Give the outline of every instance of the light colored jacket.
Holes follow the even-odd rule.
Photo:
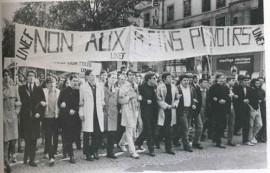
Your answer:
[[[89,84],[88,82],[87,82],[80,86],[80,104],[79,115],[80,117],[84,117],[84,121],[82,121],[82,131],[85,132],[93,132],[94,126],[94,99],[92,91],[92,89]],[[104,91],[103,86],[97,83],[96,86],[96,106],[97,114],[99,125],[101,132],[105,131],[104,130],[104,119],[103,106],[105,105],[104,100]]]
[[[165,115],[164,111],[167,107],[168,105],[165,101],[165,100],[167,93],[167,89],[165,84],[163,83],[157,87],[157,97],[160,99],[157,101],[159,106],[158,121],[158,125],[163,126],[165,121]],[[176,86],[173,84],[171,84],[172,100],[172,105],[176,105],[177,108],[179,101],[179,99],[177,99],[178,90]],[[172,108],[171,110],[172,114],[171,126],[172,126],[176,124],[176,108]]]
[[[55,118],[57,118],[59,113],[59,111],[57,103],[58,97],[59,99],[60,90],[56,88],[56,97],[55,112]],[[47,103],[48,101],[48,96],[49,90],[47,88],[43,88],[44,95],[45,97]],[[48,106],[46,106],[45,115],[48,111]]]
[[[118,101],[119,88],[113,87],[113,89],[111,92],[107,85],[104,86],[105,105],[105,113],[104,111],[105,117],[104,121],[105,123],[105,130],[112,131],[116,131],[117,129],[117,125],[118,111],[117,107]]]
[[[139,94],[138,91],[138,87],[135,83],[135,91],[133,88],[131,83],[127,81],[120,87],[119,92],[119,102],[121,105],[121,110],[122,116],[121,125],[124,126],[135,128],[137,123],[137,119],[139,114],[139,105],[138,98]]]

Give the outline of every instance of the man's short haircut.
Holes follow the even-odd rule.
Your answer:
[[[217,74],[216,74],[215,78],[216,80],[220,78],[221,76],[225,76],[223,75],[225,74],[219,73]]]
[[[180,75],[179,78],[180,83],[184,78],[190,79],[189,78],[191,77],[185,74],[184,75]]]
[[[107,75],[107,71],[105,70],[101,70],[100,75],[104,74],[105,72]]]
[[[193,77],[193,79],[198,78],[198,75],[194,74],[196,75],[193,75],[192,79]]]
[[[111,71],[113,72],[108,73],[108,77],[109,79],[112,75],[116,75],[117,77],[117,73],[115,71]]]
[[[135,76],[135,71],[134,71],[130,69],[130,70],[127,71],[127,75],[128,77],[129,73],[133,73]]]
[[[35,76],[36,79],[37,75],[37,74],[35,70],[32,69],[27,71],[27,75],[26,75],[28,78],[29,73],[33,73]]]
[[[74,74],[71,74],[69,80],[70,78],[70,81],[74,79],[72,78],[76,78],[79,79],[78,75]]]
[[[227,83],[233,79],[234,79],[236,78],[232,76],[228,76],[227,75],[226,80]]]
[[[4,69],[2,74],[4,78],[4,74],[7,73],[8,73],[9,76],[11,73],[8,69]]]
[[[91,74],[93,70],[90,69],[85,71],[85,76],[89,76],[90,74],[90,72]]]
[[[149,82],[147,81],[152,78],[152,77],[156,75],[154,72],[149,71],[149,72],[146,73],[144,77],[145,82]]]
[[[204,78],[200,79],[199,80],[199,84],[203,83],[203,81],[207,81],[208,83],[208,79]]]
[[[233,68],[232,73],[237,71],[235,70],[237,69],[234,69]]]
[[[171,76],[171,73],[167,72],[166,72],[161,75],[163,76],[161,76],[163,81],[168,77],[166,76]]]

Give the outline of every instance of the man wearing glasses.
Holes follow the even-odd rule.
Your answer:
[[[157,123],[156,115],[157,103],[157,98],[155,90],[156,83],[157,77],[156,79],[156,74],[152,72],[148,72],[145,76],[145,83],[139,86],[139,92],[142,97],[142,99],[140,103],[141,109],[141,115],[143,123],[143,130],[139,137],[138,138],[135,143],[140,148],[143,144],[143,142],[146,138],[149,151],[149,155],[153,157],[155,156],[154,147],[154,142],[155,136],[154,138],[155,131],[155,127]]]

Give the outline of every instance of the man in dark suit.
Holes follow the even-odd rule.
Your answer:
[[[77,161],[75,161],[73,152],[72,143],[75,142],[75,141],[77,137],[78,125],[80,121],[79,114],[79,91],[77,88],[79,80],[78,76],[77,76],[73,74],[73,75],[70,76],[70,86],[66,88],[61,91],[57,103],[60,110],[59,115],[59,125],[62,130],[64,149],[68,154],[70,158],[70,163],[74,163]]]
[[[222,74],[217,74],[216,77],[216,83],[211,86],[209,90],[209,99],[211,102],[211,106],[213,114],[214,132],[214,134],[213,141],[216,142],[216,146],[220,148],[225,148],[225,147],[222,143],[221,138],[223,134],[223,132],[226,126],[226,110],[227,106],[226,103],[231,100],[230,99],[228,96],[228,94],[226,92],[225,80],[225,76]]]
[[[38,165],[34,162],[35,158],[35,154],[37,141],[40,135],[40,122],[41,116],[44,113],[45,109],[43,105],[41,105],[45,103],[45,97],[42,88],[36,86],[35,82],[36,76],[36,72],[30,69],[27,73],[27,84],[22,86],[19,91],[20,96],[22,104],[21,111],[21,123],[24,139],[25,137],[25,146],[24,159],[24,164],[27,164],[28,157],[30,160],[29,165],[35,167]]]
[[[258,110],[259,106],[258,105],[259,101],[258,96],[252,88],[248,86],[249,78],[248,76],[242,75],[238,75],[238,80],[240,84],[234,87],[233,91],[238,97],[239,98],[235,99],[234,106],[236,115],[234,132],[236,132],[240,129],[242,128],[243,134],[242,142],[246,145],[252,146],[255,144],[250,141],[249,137],[250,125],[250,117],[251,119],[250,113],[250,109]]]
[[[143,123],[143,130],[141,134],[139,136],[135,143],[139,147],[142,145],[144,140],[147,139],[147,143],[149,151],[149,155],[153,157],[155,156],[154,149],[155,129],[157,125],[157,114],[156,109],[158,108],[157,101],[157,96],[155,90],[156,82],[156,78],[157,80],[155,73],[151,72],[148,72],[145,76],[145,83],[139,86],[139,92],[142,97],[142,99],[140,103],[141,109],[141,115]]]
[[[189,129],[191,125],[191,121],[193,112],[196,108],[196,104],[197,100],[195,88],[189,85],[189,76],[187,75],[181,75],[179,78],[180,85],[177,86],[180,97],[179,103],[177,109],[176,108],[177,114],[177,125],[181,132],[183,145],[185,151],[192,152],[193,152],[189,143],[188,137],[189,135]],[[181,135],[177,135],[174,140],[179,142],[180,136]]]
[[[206,115],[209,108],[208,103],[208,96],[209,94],[207,89],[208,85],[208,80],[206,79],[200,79],[199,82],[199,87],[196,88],[196,93],[198,102],[197,104],[195,114],[194,112],[195,118],[195,135],[196,133],[193,143],[193,147],[200,149],[203,149],[200,143],[201,137],[203,130],[204,123],[206,119]]]

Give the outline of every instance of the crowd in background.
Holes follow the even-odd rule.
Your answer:
[[[3,69],[3,100],[4,132],[4,155],[6,168],[10,171],[9,163],[17,161],[16,152],[24,152],[23,164],[36,167],[35,158],[38,138],[42,137],[45,141],[44,152],[44,157],[49,159],[49,165],[53,166],[55,162],[55,155],[58,155],[58,139],[60,134],[63,146],[63,157],[70,157],[70,163],[76,163],[73,151],[73,142],[78,150],[82,149],[87,161],[99,160],[98,149],[102,146],[106,146],[108,158],[117,159],[114,151],[116,146],[124,152],[128,151],[133,158],[139,158],[139,153],[145,151],[142,144],[146,141],[150,156],[155,157],[155,149],[160,149],[160,143],[164,142],[166,154],[176,155],[171,146],[180,147],[182,141],[183,149],[188,152],[193,152],[193,149],[203,149],[202,140],[211,139],[218,148],[227,148],[222,139],[226,134],[227,138],[226,144],[233,147],[238,146],[233,139],[233,135],[242,135],[242,141],[244,145],[252,146],[260,142],[266,142],[266,115],[265,82],[262,77],[252,79],[248,76],[234,74],[227,76],[218,72],[213,80],[201,78],[197,74],[174,76],[167,72],[160,74],[148,71],[144,76],[133,71],[122,68],[120,72],[109,72],[102,70],[98,76],[91,70],[86,70],[84,78],[80,78],[75,74],[71,74],[69,78],[58,77],[52,74],[43,81],[37,81],[36,71],[29,69],[26,74],[21,74],[12,79],[10,71]],[[24,144],[24,151],[21,144],[23,138]],[[194,134],[189,132],[194,128]]]

